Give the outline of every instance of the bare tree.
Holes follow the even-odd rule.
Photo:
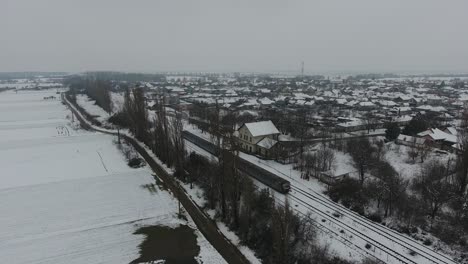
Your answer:
[[[426,164],[422,168],[419,176],[414,180],[413,185],[413,189],[417,191],[425,203],[429,211],[429,214],[433,220],[437,214],[442,207],[454,198],[454,187],[446,178],[448,170],[444,165],[438,162],[434,161]]]
[[[208,115],[209,121],[208,120],[209,124],[208,130],[213,141],[214,138],[217,149],[221,149],[221,141],[223,137],[223,130],[221,120],[222,119],[221,114],[220,107],[218,103],[218,101],[216,101],[214,108],[211,108]]]
[[[273,234],[272,239],[273,252],[272,253],[272,263],[285,264],[292,263],[293,259],[291,258],[293,249],[291,241],[294,236],[295,218],[289,206],[289,202],[286,200],[284,207],[277,207],[273,210],[272,221],[272,230]]]
[[[303,155],[306,142],[306,141],[309,137],[308,128],[308,114],[306,110],[304,109],[299,109],[294,113],[293,120],[291,123],[292,127],[293,135],[294,136],[300,139],[299,146],[300,156],[301,160]]]
[[[130,128],[134,135],[140,140],[145,143],[149,144],[148,132],[149,124],[148,119],[148,115],[146,107],[144,91],[140,88],[134,88],[134,89],[126,91],[124,99],[124,110],[130,120],[131,127]]]
[[[457,160],[457,167],[456,180],[458,191],[459,196],[462,197],[464,196],[467,190],[468,180],[468,109],[465,109],[462,119],[462,122],[460,130],[458,134],[458,142],[460,151]]]
[[[393,212],[396,204],[401,198],[405,193],[408,182],[403,179],[395,170],[391,164],[384,160],[376,162],[373,168],[372,173],[377,179],[373,181],[365,187],[371,190],[370,194],[376,198],[379,206],[382,200],[384,207],[385,216],[391,215]]]
[[[421,144],[417,146],[417,151],[420,158],[420,162],[423,163],[424,163],[425,160],[431,152],[431,147],[429,145],[425,144]]]
[[[183,175],[183,179],[185,180],[185,174],[183,171],[183,164],[185,156],[185,147],[184,140],[182,136],[183,125],[182,120],[182,115],[180,112],[176,112],[175,117],[172,118],[170,136],[172,142],[173,152],[173,157],[175,170],[179,175]]]
[[[417,146],[417,141],[416,137],[413,137],[413,139],[409,147],[408,148],[407,152],[408,156],[411,160],[412,163],[414,163],[416,159],[419,155],[419,150]]]
[[[86,80],[86,92],[89,97],[96,101],[96,104],[102,108],[108,113],[111,114],[113,109],[113,107],[110,90],[111,86],[110,82],[101,80],[88,80],[90,79]]]
[[[367,138],[362,137],[362,138],[355,139],[349,140],[347,145],[347,149],[351,156],[355,168],[358,169],[361,186],[364,182],[365,173],[369,170],[374,162],[375,158],[375,148],[372,146]]]

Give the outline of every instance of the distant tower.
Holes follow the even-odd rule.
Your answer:
[[[304,61],[302,61],[301,66],[301,75],[303,78],[304,74]]]

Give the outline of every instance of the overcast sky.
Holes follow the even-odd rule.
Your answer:
[[[0,0],[0,71],[64,71],[111,70],[156,72],[161,71],[253,71],[257,72],[280,71],[300,72],[301,60],[305,63],[305,72],[379,72],[383,71],[400,72],[468,72],[468,0],[462,0],[284,0],[111,0]]]

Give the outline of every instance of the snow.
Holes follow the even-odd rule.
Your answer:
[[[360,102],[359,105],[365,107],[371,106],[375,106],[375,104],[371,102]]]
[[[94,116],[98,121],[105,124],[110,116],[107,112],[97,105],[96,104],[94,100],[90,99],[87,95],[79,94],[76,97],[76,101],[78,105],[79,105],[83,108],[90,114]]]
[[[246,101],[248,102],[246,102],[239,106],[239,107],[248,106],[256,106],[260,103],[257,102],[257,99],[251,98],[250,98]]]
[[[356,171],[352,164],[352,159],[350,155],[346,153],[339,151],[334,150],[335,158],[335,165],[332,169],[333,174],[336,175],[342,175],[347,173],[351,173]]]
[[[270,105],[274,103],[275,102],[266,97],[263,98],[259,99],[259,102],[263,105]]]
[[[251,264],[261,264],[261,261],[255,256],[254,252],[247,247],[241,244],[240,240],[234,232],[230,231],[228,227],[223,223],[218,221],[217,224],[218,228],[221,232],[225,236],[229,239],[229,241],[238,247],[242,254],[248,259]]]
[[[124,95],[123,93],[111,92],[111,96],[113,107],[113,112],[117,112],[123,109],[124,101]]]
[[[458,141],[457,136],[458,135],[454,134],[447,133],[437,128],[433,129],[430,129],[426,131],[424,131],[418,134],[418,136],[430,136],[432,139],[437,140],[441,140],[446,141],[452,143],[457,143]]]
[[[280,133],[273,123],[273,122],[269,120],[270,121],[263,121],[250,123],[246,123],[244,124],[247,128],[253,137],[263,136],[267,135],[278,134]]]
[[[173,227],[183,224],[187,224],[194,229],[201,250],[198,259],[204,263],[226,263],[223,259],[196,228],[192,220],[182,221],[175,216],[178,209],[177,200],[169,193],[158,188],[156,192],[150,193],[142,186],[155,183],[150,168],[132,169],[126,165],[126,161],[114,144],[112,136],[75,129],[77,124],[72,124],[67,117],[71,113],[58,101],[44,101],[42,97],[54,94],[50,91],[22,92],[5,92],[0,95],[0,164],[2,171],[0,185],[0,254],[3,263],[127,263],[139,257],[138,246],[143,240],[143,236],[133,234],[139,227],[147,225],[163,225]]]
[[[417,109],[422,110],[437,112],[445,112],[448,110],[445,107],[441,106],[421,105],[423,106],[418,106]]]
[[[385,158],[395,169],[402,177],[408,180],[414,179],[421,171],[421,166],[427,163],[434,162],[434,160],[440,161],[442,164],[446,164],[450,160],[455,161],[455,154],[448,153],[446,154],[439,154],[433,151],[430,152],[424,161],[424,163],[420,163],[420,159],[418,156],[415,163],[410,162],[411,158],[408,156],[408,152],[410,149],[410,147],[403,145],[398,145],[392,142],[386,144],[386,149]]]
[[[271,149],[278,141],[275,140],[270,138],[264,137],[266,138],[264,138],[260,141],[257,143],[257,145],[266,149]]]

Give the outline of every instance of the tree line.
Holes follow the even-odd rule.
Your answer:
[[[69,86],[69,94],[72,100],[76,102],[76,94],[83,93],[87,95],[92,99],[95,100],[96,104],[110,114],[113,112],[113,105],[111,95],[111,90],[112,86],[110,81],[107,81],[99,79],[95,79],[85,78],[81,76],[72,76],[64,80],[64,85]]]

